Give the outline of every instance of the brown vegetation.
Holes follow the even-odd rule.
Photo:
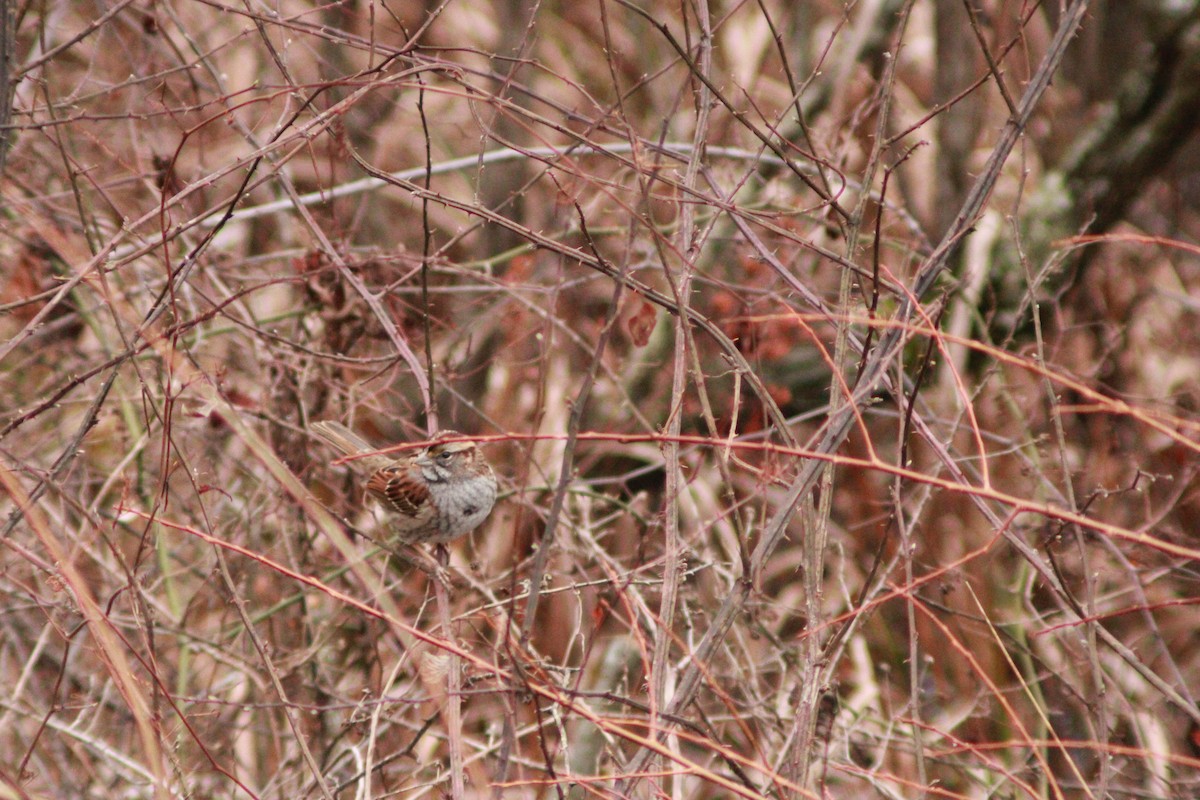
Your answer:
[[[0,478],[4,530],[0,584],[0,797],[1055,797],[1193,797],[1200,789],[1199,637],[1200,295],[1194,120],[1200,119],[1200,14],[1185,3],[980,0],[694,4],[457,2],[328,4],[126,0],[38,5],[7,1],[0,282]],[[343,419],[383,447],[448,426],[481,437],[503,494],[487,524],[452,547],[448,584],[379,550],[353,475],[307,431],[316,419]]]

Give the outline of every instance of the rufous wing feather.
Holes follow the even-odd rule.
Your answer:
[[[410,475],[404,465],[393,465],[379,470],[372,474],[366,485],[367,492],[399,514],[412,518],[417,517],[423,510],[429,508],[430,491],[426,484]]]

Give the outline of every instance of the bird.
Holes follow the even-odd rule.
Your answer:
[[[441,430],[421,449],[397,459],[382,455],[364,439],[342,424],[334,421],[322,421],[311,424],[309,429],[320,439],[344,455],[361,456],[348,461],[354,469],[365,476],[364,493],[389,513],[391,541],[411,545],[432,543],[440,546],[473,531],[489,516],[497,496],[498,484],[493,470],[475,443],[452,430]]]

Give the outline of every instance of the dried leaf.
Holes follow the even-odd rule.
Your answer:
[[[651,303],[640,296],[636,296],[634,300],[635,308],[633,312],[626,320],[626,326],[632,342],[637,347],[645,347],[648,342],[657,322],[657,315],[654,307]]]

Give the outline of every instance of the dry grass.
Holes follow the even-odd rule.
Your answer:
[[[1138,797],[1193,797],[1200,779],[1188,742],[1200,672],[1196,521],[1200,391],[1196,217],[1185,174],[1147,174],[1120,227],[1087,241],[1088,203],[1062,184],[1067,153],[1082,146],[1110,94],[1086,67],[1108,45],[1100,2],[1059,68],[1054,37],[1079,19],[1006,0],[983,3],[959,64],[927,3],[760,3],[642,9],[634,4],[231,4],[169,1],[14,6],[13,116],[4,174],[0,283],[0,478],[5,494],[0,625],[0,797]],[[381,445],[451,426],[483,437],[505,493],[488,523],[453,548],[449,587],[377,550],[351,474],[306,429],[324,418],[346,419]],[[1021,137],[1011,112],[1028,96],[1033,104]]]

